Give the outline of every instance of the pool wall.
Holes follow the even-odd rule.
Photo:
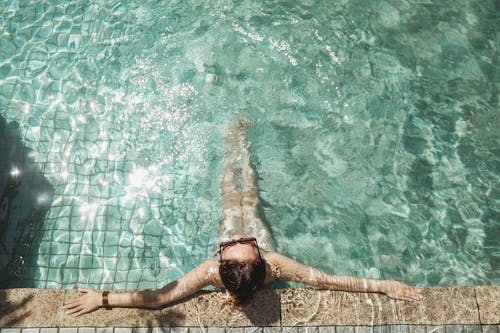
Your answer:
[[[475,287],[430,287],[422,288],[424,299],[420,302],[408,302],[391,300],[383,295],[308,289],[292,289],[264,290],[244,312],[235,309],[227,303],[226,293],[220,292],[200,292],[189,299],[160,310],[140,309],[118,309],[109,310],[101,309],[93,313],[76,318],[64,314],[63,308],[65,300],[78,296],[76,290],[28,289],[9,289],[0,291],[0,325],[3,333],[6,328],[93,328],[170,328],[174,327],[203,328],[251,327],[255,328],[272,327],[283,329],[293,327],[355,327],[357,331],[363,327],[373,331],[375,327],[398,327],[407,332],[409,328],[422,332],[433,332],[429,327],[446,327],[457,332],[467,332],[472,327],[473,331],[498,333],[500,321],[500,286],[479,286]]]

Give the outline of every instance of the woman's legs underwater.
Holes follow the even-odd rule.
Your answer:
[[[223,218],[221,222],[217,243],[228,240],[237,233],[248,237],[252,236],[256,238],[260,248],[266,251],[275,251],[275,248],[268,225],[260,219],[258,209],[259,201],[258,194],[257,175],[250,164],[250,153],[248,149],[247,134],[247,128],[249,124],[245,119],[241,119],[230,128],[227,139],[229,147],[229,153],[228,160],[224,169],[224,175],[221,184],[221,189],[223,209]],[[241,171],[241,179],[245,183],[240,190],[237,177]],[[242,168],[237,165],[241,157]]]
[[[219,234],[216,243],[217,244],[224,241],[230,240],[233,235],[238,234],[243,234],[243,217],[241,207],[241,194],[238,186],[236,177],[238,172],[237,166],[239,142],[239,131],[238,124],[234,124],[230,129],[227,139],[227,143],[229,147],[229,153],[228,160],[225,166],[223,178],[221,182],[221,191],[223,210],[223,216],[219,228]]]
[[[269,227],[260,217],[258,207],[259,203],[258,192],[258,176],[250,163],[250,153],[248,149],[248,145],[245,132],[244,143],[242,147],[242,167],[244,186],[242,190],[241,206],[243,213],[243,220],[244,234],[256,237],[260,248],[269,252],[275,251],[275,247]]]

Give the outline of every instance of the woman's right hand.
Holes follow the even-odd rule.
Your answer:
[[[414,301],[419,301],[423,299],[421,292],[417,289],[401,282],[396,281],[392,280],[381,280],[382,286],[381,291],[389,297],[397,300]]]
[[[67,311],[65,313],[70,315],[77,316],[94,311],[102,307],[102,292],[86,289],[78,289],[79,292],[85,294],[77,298],[68,300],[63,308]]]

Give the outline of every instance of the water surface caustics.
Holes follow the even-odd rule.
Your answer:
[[[500,9],[496,1],[360,1],[212,1],[204,6],[196,1],[5,1],[0,2],[0,111],[8,128],[17,129],[25,154],[12,154],[5,147],[0,165],[2,200],[2,229],[0,267],[9,285],[48,287],[139,288],[159,287],[178,277],[211,255],[221,213],[219,184],[225,158],[224,135],[230,124],[241,115],[253,122],[249,135],[254,164],[259,173],[263,211],[281,252],[331,273],[403,280],[415,285],[492,284],[500,283],[499,141],[498,91],[499,87]],[[15,210],[27,210],[7,179],[35,182],[26,170],[29,159],[51,185],[40,188],[39,199],[51,197],[52,203],[43,220],[16,219]],[[22,253],[11,244],[17,239],[29,239]]]

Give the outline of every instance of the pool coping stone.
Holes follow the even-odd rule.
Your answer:
[[[253,302],[243,312],[229,304],[227,293],[219,291],[202,291],[184,301],[162,309],[150,309],[116,308],[112,310],[99,309],[91,314],[75,317],[66,315],[63,308],[66,301],[77,296],[79,291],[56,289],[0,289],[0,333],[9,333],[6,328],[23,328],[23,333],[97,333],[94,329],[99,328],[99,333],[126,333],[130,331],[119,328],[134,328],[133,333],[162,333],[162,330],[148,331],[140,330],[144,328],[178,327],[175,333],[188,333],[182,328],[189,328],[189,332],[194,332],[194,327],[211,328],[200,332],[220,333],[216,328],[233,327],[247,328],[266,327],[265,332],[289,332],[284,327],[292,327],[291,332],[297,332],[313,327],[337,327],[336,333],[386,333],[386,329],[381,328],[388,326],[391,333],[430,333],[425,331],[419,332],[418,327],[433,325],[463,325],[485,327],[482,333],[500,333],[496,325],[500,325],[500,286],[455,287],[430,287],[420,288],[425,298],[420,302],[397,301],[380,294],[352,293],[326,290],[306,289],[267,289],[259,293]],[[468,333],[469,329],[458,330],[450,328],[446,333]],[[28,328],[42,327],[41,331],[29,331]],[[395,330],[402,325],[412,328],[404,330]],[[431,333],[441,333],[439,327]],[[372,331],[370,327],[380,327]],[[59,328],[56,332],[50,328]],[[73,328],[79,328],[77,332]]]
[[[105,333],[208,333],[301,333],[385,333],[457,333],[498,333],[500,330],[500,325],[384,325],[371,327],[361,326],[321,326],[299,327],[227,327],[175,327],[171,328],[167,327],[148,328],[144,330],[139,331],[135,328],[87,328],[83,331],[82,328],[0,328],[0,333]],[[358,328],[362,328],[361,332]]]

